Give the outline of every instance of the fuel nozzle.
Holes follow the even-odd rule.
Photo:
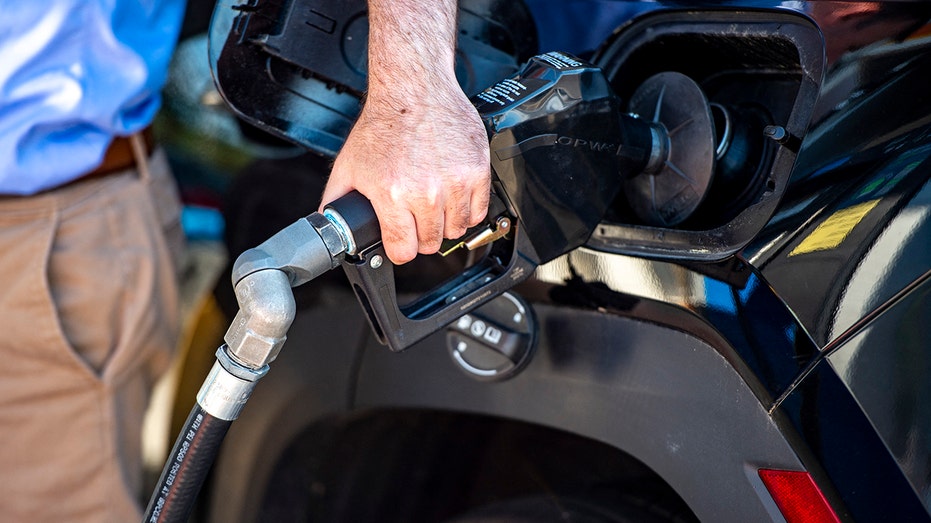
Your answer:
[[[492,86],[472,98],[490,136],[491,165],[501,192],[516,214],[536,252],[536,263],[548,261],[585,243],[619,192],[623,179],[630,173],[640,172],[658,164],[665,142],[659,138],[662,130],[648,122],[624,113],[619,99],[599,68],[563,53],[552,52],[534,57],[515,75]]]
[[[710,105],[699,86],[689,76],[676,72],[664,72],[647,79],[632,96],[625,108],[601,69],[561,52],[535,56],[521,71],[478,94],[474,100],[491,137],[492,166],[521,217],[533,242],[546,259],[584,242],[622,191],[632,212],[644,224],[666,226],[682,222],[697,208],[707,193],[715,167],[715,132]]]

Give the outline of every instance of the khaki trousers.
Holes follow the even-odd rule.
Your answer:
[[[139,522],[142,473],[140,445],[142,419],[154,380],[168,366],[179,326],[177,295],[176,264],[182,241],[177,194],[164,154],[157,150],[140,176],[134,169],[101,178],[85,180],[33,197],[0,197],[0,522]]]

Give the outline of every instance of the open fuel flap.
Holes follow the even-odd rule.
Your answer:
[[[603,72],[628,112],[663,126],[669,138],[669,149],[662,170],[624,177],[622,190],[587,243],[591,247],[605,251],[662,258],[713,261],[734,254],[755,236],[771,216],[786,187],[822,81],[824,65],[823,43],[819,29],[808,19],[790,11],[751,10],[686,10],[653,12],[630,22],[602,45],[592,60]],[[709,157],[707,140],[710,132],[713,143]]]

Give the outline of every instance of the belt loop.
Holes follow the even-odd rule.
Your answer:
[[[141,131],[128,136],[139,175],[141,181],[150,182],[150,176],[147,151],[145,140]]]

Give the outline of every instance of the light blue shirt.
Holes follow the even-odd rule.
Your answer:
[[[112,138],[141,130],[151,122],[161,103],[159,91],[164,84],[184,12],[184,0],[0,0],[0,194],[30,194],[60,185],[96,168]]]

